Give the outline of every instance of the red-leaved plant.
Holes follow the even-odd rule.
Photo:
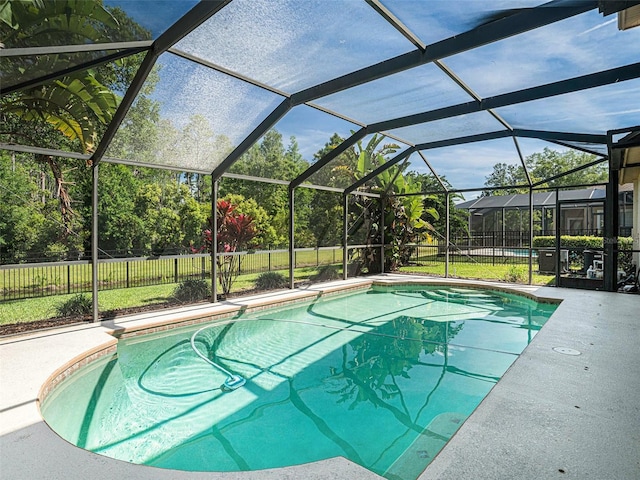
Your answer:
[[[218,200],[217,205],[217,254],[218,277],[224,296],[229,295],[233,281],[237,278],[240,271],[242,256],[236,253],[249,246],[251,241],[257,234],[253,218],[249,215],[238,213],[235,206],[226,200]],[[211,229],[206,229],[203,233],[203,246],[199,249],[192,248],[193,252],[211,251],[213,238]]]

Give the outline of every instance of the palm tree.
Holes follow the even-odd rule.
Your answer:
[[[366,198],[356,200],[359,213],[350,230],[350,235],[361,229],[364,233],[364,242],[368,245],[380,244],[382,226],[384,223],[385,238],[385,270],[395,270],[408,261],[412,248],[407,245],[419,240],[423,232],[432,226],[422,218],[428,216],[437,219],[439,213],[433,208],[425,208],[423,198],[416,194],[422,192],[422,184],[414,177],[403,172],[409,166],[406,160],[402,165],[395,165],[376,176],[373,184],[368,187],[369,191],[385,194],[404,195],[407,196],[386,196],[383,212],[378,203]],[[382,144],[386,137],[380,134],[374,134],[365,147],[360,141],[356,145],[357,164],[351,175],[354,181],[362,178],[388,161],[388,157],[396,152],[400,147],[394,143]],[[371,273],[380,272],[380,248],[366,248],[361,261],[362,265]]]

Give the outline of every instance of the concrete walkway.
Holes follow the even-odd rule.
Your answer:
[[[562,304],[523,353],[422,475],[420,479],[547,479],[640,479],[640,296],[552,288],[512,286],[518,290],[549,298],[562,299]],[[50,430],[40,415],[37,402],[44,385],[90,354],[96,355],[115,346],[114,331],[134,331],[151,325],[160,330],[179,319],[190,319],[247,308],[260,307],[273,301],[282,302],[360,286],[370,282],[371,278],[322,285],[303,290],[280,292],[224,303],[128,317],[98,325],[86,325],[3,339],[0,343],[0,478],[13,480],[52,479],[70,480],[92,478],[109,479],[364,479],[380,477],[342,458],[278,470],[230,473],[174,471],[134,465],[87,452],[67,443]],[[375,277],[381,281],[493,285],[488,283],[428,279],[401,275]]]

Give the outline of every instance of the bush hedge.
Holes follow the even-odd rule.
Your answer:
[[[575,236],[563,235],[561,238],[561,245],[563,249],[579,249],[576,251],[570,251],[569,257],[571,265],[584,265],[584,259],[582,249],[596,249],[601,250],[605,247],[603,237],[589,236]],[[622,252],[625,250],[633,250],[633,237],[618,237],[617,240],[618,255],[617,268],[623,270],[627,273],[631,273],[634,269],[632,263],[632,256],[631,252]],[[538,236],[533,238],[533,248],[555,248],[556,236]]]
[[[604,245],[603,241],[603,237],[589,236],[577,236],[561,235],[561,246],[565,248],[587,248],[602,249]],[[537,236],[533,238],[533,247],[536,248],[548,247],[552,248],[555,247],[556,236]],[[617,240],[619,250],[632,250],[633,241],[632,237],[618,237]]]

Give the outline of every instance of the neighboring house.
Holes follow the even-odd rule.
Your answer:
[[[494,234],[508,237],[517,234],[521,235],[529,230],[529,194],[515,194],[511,195],[481,197],[455,206],[469,211],[469,230],[472,236]],[[604,187],[594,187],[578,190],[560,190],[560,234],[565,235],[589,235],[602,236],[604,227],[604,213],[605,191]],[[534,217],[533,227],[535,235],[555,235],[556,215],[556,192],[533,193]],[[633,184],[627,184],[619,187],[619,236],[630,236],[632,231],[633,207]]]

